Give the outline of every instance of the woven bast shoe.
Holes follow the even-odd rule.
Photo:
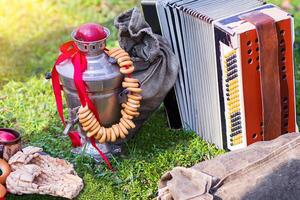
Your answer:
[[[64,160],[41,154],[42,150],[41,148],[33,147],[27,147],[17,153],[8,161],[12,169],[12,173],[8,177],[6,181],[6,186],[10,193],[21,195],[24,194],[44,194],[63,197],[71,199],[75,198],[83,188],[83,182],[81,178],[77,175],[72,165]]]

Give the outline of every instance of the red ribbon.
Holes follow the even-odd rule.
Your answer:
[[[99,122],[99,116],[97,110],[92,102],[88,96],[86,89],[86,86],[82,78],[84,72],[87,68],[87,62],[85,54],[81,52],[73,41],[69,41],[64,44],[59,48],[61,53],[57,59],[52,70],[52,84],[55,97],[56,101],[57,109],[62,122],[65,126],[65,121],[63,113],[63,105],[62,100],[61,87],[59,79],[59,75],[57,71],[56,66],[68,59],[70,59],[74,67],[74,75],[73,77],[76,89],[82,106],[88,106],[89,108],[94,114]],[[80,137],[78,132],[69,132],[69,136],[72,142],[72,145],[75,147],[81,146]],[[90,138],[91,143],[96,149],[108,167],[108,168],[112,170],[111,164],[103,152],[97,147],[95,143],[94,138]]]
[[[112,171],[114,171],[108,159],[105,155],[97,146],[95,142],[95,138],[93,136],[92,138],[91,136],[90,141],[93,147],[97,150],[99,154],[102,158],[106,164],[108,168]]]

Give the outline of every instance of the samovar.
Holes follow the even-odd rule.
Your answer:
[[[87,92],[89,97],[96,108],[100,119],[103,126],[110,126],[113,124],[118,122],[120,118],[121,102],[122,84],[123,76],[120,72],[119,67],[115,62],[115,60],[110,58],[105,52],[106,46],[106,40],[110,34],[108,29],[97,24],[89,23],[81,26],[73,31],[71,35],[72,39],[76,44],[78,49],[85,54],[87,63],[87,69],[83,72],[82,79],[86,85]],[[64,135],[75,129],[78,121],[77,111],[81,104],[76,89],[73,76],[74,74],[74,67],[70,59],[69,59],[55,66],[63,89],[69,112],[69,118],[65,126]],[[82,153],[82,151],[93,156],[96,160],[100,160],[99,154],[86,137],[86,134],[78,124],[77,130],[80,134],[82,146],[73,149],[73,153]],[[96,143],[97,147],[108,156],[115,153],[120,152],[120,147],[109,143],[102,144]]]

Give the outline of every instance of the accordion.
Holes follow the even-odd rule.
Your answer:
[[[157,0],[156,7],[162,34],[169,42],[180,63],[181,67],[175,87],[175,91],[179,109],[181,121],[184,128],[192,130],[205,140],[225,149],[232,150],[239,149],[258,141],[274,139],[282,134],[296,131],[295,97],[293,59],[293,17],[274,5],[268,4],[258,0],[218,0],[214,1],[206,0]]]

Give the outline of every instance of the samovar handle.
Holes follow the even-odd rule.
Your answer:
[[[51,72],[46,72],[45,74],[45,78],[46,80],[50,80],[52,77]]]
[[[64,135],[68,135],[68,134],[73,127],[79,122],[79,118],[77,114],[78,110],[80,106],[76,107],[72,109],[69,109],[69,118],[67,123],[63,132]]]

